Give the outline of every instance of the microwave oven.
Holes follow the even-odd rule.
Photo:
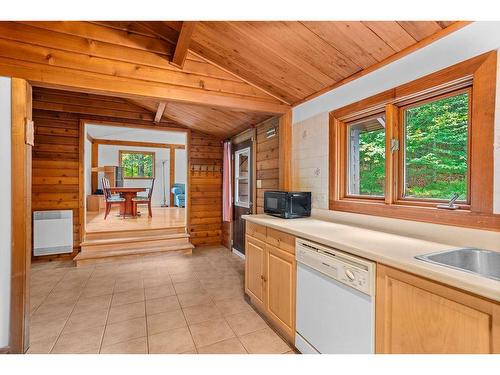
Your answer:
[[[287,219],[296,218],[307,217],[311,215],[311,192],[297,192],[275,191],[266,191],[264,194],[264,212],[267,214]]]

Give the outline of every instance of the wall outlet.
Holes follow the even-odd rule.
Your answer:
[[[262,180],[258,179],[257,181],[256,179],[256,185],[258,189],[262,188]]]

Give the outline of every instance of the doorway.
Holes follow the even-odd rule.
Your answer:
[[[253,141],[250,139],[234,145],[232,153],[232,158],[234,162],[234,169],[232,185],[233,185],[233,195],[234,199],[233,208],[233,230],[232,237],[233,239],[232,250],[242,255],[245,255],[245,222],[242,218],[243,215],[251,214],[253,204],[252,200],[253,194],[253,160],[252,155]]]

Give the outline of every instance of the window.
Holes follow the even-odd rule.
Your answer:
[[[148,179],[155,177],[154,169],[155,171],[155,152],[132,151],[128,151],[120,150],[119,153],[120,166],[123,168],[123,177],[126,179]]]
[[[404,140],[403,144],[404,160],[404,179],[402,197],[406,199],[425,199],[448,200],[456,194],[459,201],[468,202],[468,125],[470,105],[470,96],[468,91],[457,93],[415,104],[402,109],[404,128]]]
[[[347,125],[348,147],[347,167],[348,169],[347,190],[349,195],[356,196],[366,196],[383,197],[385,189],[385,114],[378,114],[378,115],[356,121]]]
[[[244,148],[246,149],[239,150],[235,152],[235,205],[241,207],[250,208],[250,197],[249,180],[250,156],[250,148]]]
[[[329,208],[334,210],[459,226],[496,230],[500,227],[500,215],[493,213],[493,194],[494,175],[493,160],[495,117],[496,71],[496,50],[476,57],[453,66],[338,109],[330,113],[330,145]]]

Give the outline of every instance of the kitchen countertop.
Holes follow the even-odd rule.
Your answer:
[[[344,251],[351,254],[355,255],[418,275],[500,302],[500,282],[480,276],[442,266],[434,265],[414,258],[414,256],[456,248],[456,246],[422,240],[349,225],[310,218],[290,219],[283,219],[262,214],[260,215],[244,215],[243,218],[248,221],[265,226]]]

